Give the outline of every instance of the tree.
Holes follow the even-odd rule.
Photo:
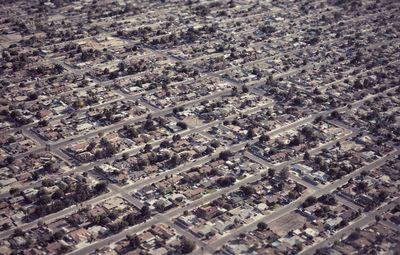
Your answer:
[[[38,124],[40,127],[44,127],[49,125],[49,121],[47,120],[42,119],[42,120],[39,121]]]
[[[138,220],[139,221],[136,213],[129,213],[122,219],[127,222],[129,226],[133,226],[133,225],[137,224]],[[111,221],[112,220],[113,220],[115,219],[110,219],[112,218],[109,216],[114,216],[112,217],[116,218],[118,217],[117,213],[116,215],[109,215],[107,218]]]
[[[125,70],[126,66],[124,62],[120,62],[118,65],[119,71],[123,72]]]
[[[141,243],[139,237],[135,234],[133,235],[127,236],[127,238],[129,241],[129,243],[132,249],[134,250],[140,247]]]
[[[55,167],[53,162],[46,162],[43,166],[43,170],[47,173],[56,173],[57,171],[57,169]]]
[[[150,152],[152,149],[152,145],[150,144],[146,144],[144,147],[144,151],[146,152]]]
[[[53,234],[54,239],[59,240],[60,240],[64,237],[65,233],[66,232],[62,229],[61,229],[57,231]]]
[[[331,112],[330,117],[334,119],[340,119],[341,118],[341,114],[337,111],[335,110]]]
[[[252,186],[246,185],[245,186],[241,186],[240,189],[245,195],[247,197],[248,197],[254,194],[256,191]]]
[[[247,138],[248,139],[252,139],[257,135],[253,128],[249,128],[247,131],[247,136],[246,134]]]
[[[226,187],[230,186],[234,184],[236,180],[235,177],[231,176],[225,176],[227,177],[222,177],[217,180],[218,185],[220,185],[222,187]]]
[[[190,240],[185,237],[183,237],[181,244],[181,250],[183,254],[187,254],[192,252],[196,247],[195,243],[193,242],[195,241]]]
[[[358,181],[356,188],[358,191],[362,192],[366,192],[368,189],[368,183],[363,181],[359,182]]]
[[[9,193],[12,195],[18,194],[20,191],[20,189],[18,188],[13,187],[9,189]]]
[[[119,73],[117,70],[112,72],[109,74],[109,79],[111,79],[111,80],[115,79],[119,77]]]
[[[275,176],[276,172],[277,171],[273,168],[269,168],[268,171],[268,176],[272,178],[273,177]]]
[[[154,203],[154,206],[155,210],[156,210],[161,213],[163,213],[165,210],[165,205],[163,201],[158,201]]]
[[[298,134],[300,135],[294,137],[293,140],[290,141],[290,145],[293,146],[297,146],[303,143],[303,139],[302,135]]]
[[[324,255],[329,254],[329,252],[330,248],[328,247],[322,247],[324,248],[320,248],[316,250],[314,255]]]
[[[26,233],[19,228],[17,228],[16,230],[15,228],[13,235],[16,236],[24,236],[25,234]]]
[[[33,93],[29,94],[28,98],[29,96],[29,100],[33,101],[38,99],[38,94],[36,93]]]
[[[2,230],[7,230],[11,228],[9,227],[11,227],[9,223],[5,222],[7,223],[3,223],[2,226]]]
[[[326,194],[322,195],[322,196],[318,198],[318,201],[324,204],[331,205],[332,205],[332,206],[337,204],[337,202],[335,196],[331,194]]]
[[[128,160],[129,158],[129,153],[126,152],[122,154],[122,157],[124,161]]]
[[[317,95],[321,95],[322,94],[320,90],[318,90],[320,89],[316,87],[313,91],[313,93]]]
[[[282,169],[279,174],[281,179],[283,180],[287,180],[289,177],[289,169],[286,167]]]
[[[109,185],[105,182],[101,182],[97,183],[94,187],[95,191],[98,193],[103,193],[107,191],[107,186]]]
[[[15,160],[15,158],[11,156],[7,156],[4,160],[4,162],[7,166],[8,165],[12,164]]]
[[[59,199],[63,198],[65,194],[64,193],[61,189],[57,189],[52,195],[51,197],[53,200],[58,199]]]
[[[92,150],[93,152],[93,148],[94,150],[97,144],[95,141],[91,141],[87,147],[86,150],[91,152]]]
[[[175,142],[181,140],[181,135],[179,134],[175,134],[177,135],[173,135],[172,140]]]
[[[145,205],[141,208],[140,213],[141,211],[141,216],[145,219],[149,218],[151,215],[150,208],[146,205]]]
[[[302,185],[298,183],[296,183],[295,188],[294,186],[293,190],[299,193],[301,193],[307,188]]]
[[[313,205],[317,203],[317,198],[313,196],[309,196],[309,198],[308,196],[302,206],[305,208],[306,207],[312,206]]]
[[[310,160],[311,158],[311,157],[308,151],[307,150],[304,154],[303,159],[306,160]]]
[[[259,139],[260,142],[266,142],[270,140],[270,136],[266,135],[268,134],[264,134],[260,136]]]
[[[323,121],[324,119],[325,118],[321,115],[320,115],[315,118],[314,123],[316,123],[316,124]]]
[[[168,148],[170,145],[169,141],[164,140],[164,141],[161,142],[159,146],[161,147],[159,148]]]
[[[259,222],[257,225],[257,230],[262,231],[266,230],[268,227],[268,225],[264,222]]]
[[[343,228],[349,224],[349,222],[345,219],[344,219],[339,223],[339,227],[342,228]]]
[[[359,231],[355,231],[353,232],[349,235],[348,239],[352,241],[357,240],[359,237],[360,239],[360,233]]]
[[[245,85],[243,85],[242,90],[243,93],[248,93],[249,92],[249,88]]]
[[[299,242],[294,245],[294,246],[297,251],[299,251],[303,250],[303,244],[300,242]]]
[[[50,187],[55,185],[55,183],[53,179],[47,178],[45,179],[43,179],[42,182],[42,186],[46,187]]]
[[[384,202],[389,195],[390,194],[386,191],[383,191],[383,190],[379,192],[378,197],[378,198],[380,202]]]
[[[211,141],[210,144],[213,148],[217,148],[222,144],[217,140],[215,139]]]
[[[231,95],[234,96],[236,96],[238,94],[238,90],[237,87],[233,87],[231,91]]]
[[[188,127],[188,126],[185,122],[181,121],[177,123],[177,127],[178,126],[182,129],[187,129]]]
[[[232,155],[233,157],[233,153],[231,151],[228,150],[220,152],[219,157],[221,159],[225,161],[227,161]]]

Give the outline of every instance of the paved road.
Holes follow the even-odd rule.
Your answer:
[[[336,232],[331,236],[322,241],[306,248],[299,254],[310,255],[314,254],[316,250],[325,247],[332,245],[336,241],[342,240],[342,239],[347,237],[350,234],[357,228],[363,228],[372,223],[375,222],[375,215],[381,215],[389,210],[390,210],[396,206],[396,203],[392,202],[393,203],[388,203],[380,207],[373,211],[366,214],[362,214],[362,216],[344,228]],[[400,198],[396,198],[395,200],[398,204],[400,202]]]
[[[211,160],[211,158],[204,158],[198,161],[190,163],[184,167],[180,167],[171,171],[166,172],[155,178],[143,179],[139,181],[132,186],[124,187],[123,190],[128,191],[134,189],[138,189],[145,186],[157,181],[161,180],[166,175],[178,173],[181,171],[184,171],[200,164],[207,162]],[[270,135],[278,134],[297,127],[309,122],[316,118],[320,114],[314,114],[314,115],[295,122],[288,125],[269,132],[269,136]],[[111,159],[103,159],[105,160],[100,160],[95,163],[86,164],[74,170],[74,172],[83,172],[92,169],[95,165],[99,165],[107,162]],[[67,215],[67,212],[73,212],[73,210],[64,211],[64,213],[57,213],[46,216],[45,219],[48,222],[58,218],[63,215]],[[23,225],[20,227],[24,230],[31,228],[35,226],[35,222]],[[232,150],[240,149],[244,148],[245,144],[233,145]],[[363,100],[359,100],[361,101],[353,103],[353,107],[356,107],[362,104]],[[99,201],[106,198],[106,196],[101,196],[95,199]],[[249,144],[257,142],[257,138],[252,141],[248,142]],[[92,204],[94,200],[90,200],[86,203]],[[5,236],[4,233],[0,233],[0,237]],[[341,110],[344,110],[348,108],[342,107]],[[332,111],[328,111],[324,113],[326,114]],[[213,124],[209,123],[210,124],[206,124],[210,126]],[[135,151],[140,149],[134,149]],[[204,127],[199,127],[200,129]]]
[[[201,205],[237,189],[242,185],[260,179],[260,174],[249,177],[237,182],[233,186],[220,190],[195,201],[187,206],[171,210],[163,214],[157,215],[151,220],[145,223],[128,229],[118,234],[92,244],[85,248],[73,252],[70,254],[85,254],[96,249],[104,246],[111,242],[124,238],[127,233],[132,233],[147,227],[154,223],[162,221],[173,226],[177,229],[178,233],[189,235],[190,238],[196,241],[197,245],[204,248],[207,252],[212,252],[221,245],[218,245],[219,240],[214,243],[210,246],[204,244],[196,238],[187,233],[187,231],[178,227],[173,223],[169,219],[180,214],[185,210],[189,210]],[[122,188],[115,185],[110,185],[110,192],[101,196],[97,197],[86,202],[86,204],[92,204],[112,196],[120,194],[130,202],[138,207],[143,206],[140,201],[130,196],[129,192],[133,190],[150,184],[162,179],[168,174],[175,174],[189,169],[194,166],[210,161],[213,157],[206,157],[166,172],[158,176],[141,180],[132,185]],[[126,124],[135,123],[144,119],[147,116],[143,115],[136,118],[97,130],[84,135],[73,136],[72,139],[88,139],[96,135],[100,132],[108,132],[116,130]],[[321,114],[328,114],[334,110],[316,114],[276,130],[269,132],[270,135],[278,134],[287,130],[294,128],[311,121]],[[270,221],[282,216],[278,213],[294,210],[306,198],[302,198],[289,205],[284,207],[269,215],[263,220]],[[64,140],[52,143],[52,151],[58,156],[68,162],[72,161],[60,149],[71,142],[70,138]],[[179,106],[191,106],[205,100],[211,100],[230,93],[230,89],[225,91],[180,104]],[[28,155],[29,153],[42,151],[46,143],[28,130],[33,124],[20,128],[41,145],[41,147],[26,154],[21,154],[17,157],[22,157]],[[95,166],[113,160],[122,154],[118,154],[112,158],[102,160],[76,168],[71,171],[77,173],[86,171],[91,169]],[[76,207],[71,207],[59,212],[47,216],[43,219],[48,222],[61,217],[67,215],[77,209]],[[289,76],[298,72],[314,67],[314,65],[306,65],[308,66],[275,75],[276,78]],[[162,116],[171,112],[173,107],[160,110],[150,107],[153,117]],[[235,86],[241,86],[241,83],[230,79],[220,77],[218,72],[214,73],[202,72],[206,75],[213,77],[218,77],[227,81]],[[199,127],[191,127],[187,132],[202,132],[207,128],[217,123],[213,122]],[[95,107],[107,105],[120,100],[131,99],[138,99],[141,95],[132,95],[110,101]],[[81,74],[85,70],[74,70],[61,61],[54,60],[72,73]],[[319,192],[329,192],[335,188],[335,182],[333,184],[317,190]],[[231,146],[231,150],[235,151],[243,149],[247,142]],[[21,229],[26,230],[34,226],[37,221],[23,225]],[[130,153],[138,153],[142,147],[138,147],[128,151]],[[254,227],[255,222],[245,227],[239,231],[245,231],[250,227]],[[256,81],[251,87],[256,86],[265,81]],[[107,84],[111,85],[114,81],[101,82],[104,86]],[[294,161],[291,161],[279,166],[280,169]],[[153,145],[158,145],[161,141],[152,142]],[[7,232],[2,232],[0,237],[4,237]],[[223,240],[227,240],[232,236],[228,235]],[[256,61],[247,63],[246,65],[257,63]],[[256,142],[256,139],[248,142],[250,144]],[[57,116],[56,118],[60,119],[66,116]],[[268,58],[257,60],[258,61],[264,61]],[[267,57],[272,59],[277,56]],[[173,61],[179,61],[175,57]],[[343,111],[347,108],[339,108]],[[165,54],[161,54],[164,56],[170,57]],[[88,89],[88,87],[81,89],[84,90]],[[220,71],[225,72],[230,69]],[[83,113],[83,109],[78,111]],[[327,40],[322,43],[326,44]],[[357,106],[356,102],[353,106]],[[327,147],[331,145],[323,145]]]
[[[248,225],[244,226],[225,236],[207,246],[206,251],[215,251],[233,237],[234,234],[236,236],[240,233],[254,229],[259,222],[263,221],[267,223],[277,219],[295,210],[303,203],[307,196],[302,196],[302,197],[288,205],[281,208],[266,216]],[[191,210],[203,204],[214,200],[224,194],[227,194],[236,190],[242,186],[260,179],[262,172],[261,172],[256,175],[253,175],[235,183],[234,185],[217,191],[199,199],[186,206],[172,209],[162,214],[162,218],[170,219],[182,214],[186,210]],[[333,190],[347,182],[352,177],[360,173],[364,170],[371,169],[385,163],[389,158],[393,158],[400,153],[396,152],[374,162],[367,166],[360,168],[344,178],[314,192],[317,197],[332,192]],[[239,150],[246,145],[242,144],[232,149],[234,150]],[[95,250],[96,245],[91,245],[91,251]],[[115,240],[113,236],[106,239]],[[157,219],[159,217],[155,217],[153,220]],[[265,168],[264,173],[267,171]],[[85,250],[90,248],[86,247]]]
[[[88,139],[97,136],[99,132],[108,133],[119,129],[128,124],[133,124],[145,120],[145,119],[149,113],[154,117],[163,116],[172,112],[173,109],[180,106],[189,107],[197,104],[203,101],[211,100],[231,93],[230,88],[213,94],[204,96],[187,102],[184,102],[178,105],[160,110],[152,111],[141,116],[123,121],[91,131],[83,135],[76,135],[69,137],[66,139],[53,142],[47,142],[54,148],[61,148],[71,143],[72,140],[77,140]],[[292,69],[286,72],[274,75],[274,79],[277,79],[281,77],[286,77],[304,70],[313,68],[316,64],[309,64],[305,66],[297,69]],[[206,75],[213,77],[218,77],[235,86],[241,86],[240,83],[234,82],[231,79],[223,78],[214,73],[201,71]],[[44,147],[39,147],[27,152],[16,155],[16,157],[21,157],[26,156],[32,153],[44,151]],[[140,93],[135,95],[128,95],[124,98],[116,99],[103,104],[106,105],[115,101],[119,101],[127,99],[139,99]],[[261,80],[252,82],[248,87],[253,88],[265,83],[265,79]],[[31,124],[21,127],[21,129],[26,131],[35,124]],[[66,117],[66,114],[55,117],[54,119],[61,119]],[[374,67],[374,69],[384,68],[383,66]],[[399,62],[400,62],[399,60],[388,64],[393,64]],[[317,64],[318,65],[324,64],[322,62]],[[109,83],[113,81],[105,81]],[[81,112],[85,110],[77,110]],[[395,88],[393,88],[388,91],[391,91]],[[367,97],[363,102],[368,99]],[[335,110],[341,110],[339,108]],[[320,113],[324,115],[324,112]]]
[[[167,172],[161,175],[157,178],[148,179],[138,182],[138,185],[130,186],[122,189],[125,191],[128,191],[132,189],[137,188],[143,187],[161,179],[165,177],[165,175],[170,174],[178,173],[179,171],[183,171],[197,165],[210,160],[211,159],[205,158],[197,162],[191,163],[184,167],[175,169],[171,172]],[[296,122],[269,132],[269,135],[279,134],[288,130],[302,125],[311,121],[320,115],[319,114],[315,114],[311,116],[303,119]],[[75,210],[72,206],[71,208],[65,210],[54,214],[49,215],[45,217],[45,221],[49,222],[71,213]],[[80,167],[74,170],[74,172],[82,172],[87,171],[91,169],[96,165],[108,162],[111,159],[103,159],[105,160],[100,160],[95,163],[87,164]],[[95,202],[116,194],[110,193],[88,201],[87,203],[91,204]],[[22,230],[26,230],[36,226],[37,221],[20,226]],[[359,107],[367,99],[363,99],[352,104],[353,107]],[[12,233],[12,230],[0,233],[0,238],[3,237],[4,238],[8,234]],[[243,148],[245,144],[243,144],[233,146],[233,149],[238,148]],[[346,110],[346,107],[341,107],[336,110],[342,111]],[[331,111],[326,111],[321,114],[328,114],[334,110],[329,110]],[[257,141],[256,139],[248,143],[253,143]],[[202,127],[199,127],[199,129],[208,127],[206,126]],[[140,149],[135,149],[132,151],[137,151]],[[210,123],[207,125],[211,125]]]
[[[286,206],[282,207],[268,215],[267,215],[262,218],[240,228],[234,231],[211,243],[210,246],[216,250],[241,233],[247,232],[256,228],[257,224],[261,222],[269,223],[295,210],[304,202],[307,197],[303,195],[302,197]],[[358,175],[363,171],[369,171],[386,163],[390,159],[394,158],[400,154],[398,150],[392,152],[386,156],[379,159],[366,166],[360,168],[354,171],[341,179],[334,182],[316,191],[312,195],[318,198],[324,194],[330,193],[339,187],[343,185],[348,182],[350,178],[353,178]]]
[[[170,219],[177,216],[182,214],[186,210],[190,210],[195,208],[203,204],[214,200],[224,194],[227,194],[236,190],[241,186],[255,181],[261,179],[261,172],[256,175],[252,175],[240,181],[238,181],[233,185],[229,187],[221,189],[215,192],[201,198],[183,207],[177,208],[172,209],[163,214],[163,217]],[[204,158],[188,164],[167,172],[159,176],[153,178],[140,181],[130,186],[124,187],[123,186],[122,190],[127,191],[136,189],[136,190],[155,182],[164,179],[166,175],[175,174],[179,172],[184,171],[198,165],[203,164],[210,161],[212,157],[204,157]],[[229,149],[233,152],[242,150],[248,143],[253,143],[257,142],[257,138],[253,140],[248,142],[244,142],[233,146]],[[85,248],[80,252],[85,252],[91,248],[88,247],[92,247],[91,251],[93,251],[98,247],[97,243]],[[111,242],[123,239],[125,236],[121,238],[117,239],[113,236],[105,238]],[[301,125],[304,123],[301,121],[296,124]],[[287,127],[282,127],[280,129],[284,129]],[[216,153],[213,157],[217,157]],[[266,172],[267,168],[263,170]],[[75,252],[71,254],[76,254]],[[206,251],[209,249],[208,247]]]
[[[17,227],[18,228],[24,231],[26,231],[32,228],[36,227],[39,221],[45,222],[47,223],[52,222],[57,219],[63,218],[78,211],[79,209],[84,207],[88,205],[93,205],[105,199],[115,196],[114,192],[109,192],[94,198],[90,200],[84,202],[80,205],[74,205],[67,208],[58,212],[48,215],[36,220],[29,223],[27,223]],[[6,238],[10,236],[14,231],[16,228],[0,232],[0,239]]]

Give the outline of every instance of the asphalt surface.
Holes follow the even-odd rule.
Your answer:
[[[209,244],[204,244],[186,230],[176,225],[171,219],[180,215],[186,210],[190,210],[216,199],[222,195],[235,191],[241,186],[261,179],[261,172],[237,182],[233,185],[202,197],[185,206],[172,209],[162,214],[157,214],[151,219],[146,222],[126,229],[117,234],[97,241],[83,248],[75,250],[70,253],[75,255],[88,254],[111,243],[125,238],[127,234],[136,233],[156,223],[163,222],[173,227],[179,234],[184,235],[195,241],[198,247],[203,249],[197,249],[194,253],[205,252],[212,253],[219,249],[230,240],[241,233],[254,229],[259,221],[271,222],[297,209],[306,199],[306,195],[285,206],[280,208],[268,215],[236,230]],[[194,161],[152,177],[138,180],[134,184],[122,187],[113,184],[109,185],[109,192],[87,201],[78,206],[72,206],[56,213],[42,217],[41,221],[50,222],[75,212],[82,207],[95,204],[105,199],[116,196],[121,196],[137,207],[141,207],[143,203],[131,195],[133,191],[149,185],[165,178],[166,175],[177,174],[193,167],[207,163],[218,155],[214,154]],[[44,151],[46,145],[51,144],[51,150],[54,154],[72,165],[75,163],[61,150],[74,140],[87,140],[98,135],[99,131],[105,133],[117,130],[128,124],[132,124],[144,120],[147,114],[92,131],[86,134],[73,136],[56,142],[46,142],[30,130],[36,123],[29,124],[11,131],[21,130],[30,138],[38,143],[39,147],[27,152],[16,155],[17,159],[36,152]],[[329,193],[346,183],[349,179],[356,176],[365,170],[370,170],[383,164],[389,159],[400,154],[397,150],[355,171],[341,179],[323,187],[317,187],[308,183],[293,175],[291,178],[306,186],[310,192],[316,196]],[[371,213],[364,215],[349,226],[337,232],[326,240],[304,250],[303,254],[309,254],[320,247],[338,240],[346,233],[358,226],[364,226],[374,220],[374,216],[390,208],[391,203]],[[172,112],[173,108],[180,106],[189,107],[204,101],[212,100],[231,93],[230,89],[182,103],[176,106],[159,110],[153,107],[148,107],[153,117],[163,116]],[[310,122],[320,115],[326,116],[335,110],[346,111],[346,106],[314,114],[308,117],[267,133],[272,136],[300,126]],[[114,160],[121,156],[122,152],[110,158],[75,167],[71,171],[61,175],[68,175],[72,173],[82,173],[90,170],[94,167]],[[197,68],[202,74],[211,77],[217,77],[228,82],[239,88],[243,83],[227,78],[222,78],[220,74],[240,67],[234,67],[212,73]],[[280,169],[301,159],[297,158],[277,166],[273,165],[249,153],[244,154],[265,166]],[[95,106],[93,107],[106,106],[121,100],[135,100],[141,98],[141,93],[133,95],[124,95],[118,92],[121,97]],[[183,135],[202,131],[223,121],[215,121],[196,127],[192,127],[180,133]],[[287,77],[304,70],[308,70],[315,67],[314,63],[303,67],[275,75],[274,78]],[[308,48],[303,48],[269,57],[260,59],[244,64],[249,65],[273,59],[280,55],[292,54],[306,50]],[[248,144],[255,143],[257,139],[230,146],[230,151],[240,151]],[[86,70],[77,70],[59,60],[50,60],[60,64],[67,70],[73,73],[82,74]],[[39,220],[19,226],[24,232],[36,226]],[[311,155],[325,148],[327,148],[338,141],[334,141],[310,151]],[[369,97],[351,104],[353,108],[358,107],[365,101],[382,93]],[[0,232],[0,238],[4,238],[13,233],[14,229]],[[124,151],[130,154],[139,153],[143,146]],[[249,88],[254,88],[264,83],[265,79],[250,84]],[[153,54],[160,54],[176,62],[178,59],[153,50]],[[68,116],[67,113],[53,117],[52,121],[56,121]],[[96,82],[104,86],[111,86],[114,81]],[[357,130],[352,129],[353,133],[338,140],[343,140],[356,134]],[[256,112],[263,107],[258,107],[249,111],[248,113]],[[161,140],[150,143],[154,146],[158,146]],[[41,184],[33,183],[26,187],[35,187]],[[88,107],[77,111],[77,113],[83,113]],[[75,90],[89,90],[92,86]],[[338,40],[330,40],[331,43]],[[189,59],[182,62],[190,62]],[[151,93],[157,90],[145,92]],[[231,116],[232,120],[237,116]],[[274,102],[267,105],[272,106]]]

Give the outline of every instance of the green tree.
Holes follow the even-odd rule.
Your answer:
[[[275,176],[276,172],[277,171],[273,168],[269,168],[268,171],[268,176],[272,178],[273,177]]]
[[[183,254],[187,254],[192,252],[196,247],[195,243],[193,242],[195,241],[190,240],[185,237],[183,237],[181,244],[181,250]]]
[[[305,201],[302,205],[304,208],[307,207],[308,207],[317,203],[317,198],[313,196],[308,196],[310,197],[307,197]]]
[[[279,174],[281,179],[283,180],[287,180],[289,177],[289,169],[286,167],[282,169]]]
[[[253,128],[249,128],[247,131],[247,135],[246,133],[247,139],[253,139],[257,135]]]
[[[257,228],[259,231],[263,231],[267,229],[268,227],[268,225],[264,222],[260,222],[257,224]]]
[[[220,152],[219,157],[221,159],[225,161],[227,161],[232,155],[233,157],[233,153],[231,151],[228,150]]]
[[[107,186],[108,186],[107,182],[101,182],[97,183],[94,187],[95,191],[98,193],[103,193],[107,191]]]
[[[141,243],[139,237],[135,234],[133,235],[127,236],[127,238],[129,241],[129,243],[132,249],[134,250],[140,247]]]

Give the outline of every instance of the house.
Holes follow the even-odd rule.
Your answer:
[[[166,226],[163,224],[155,224],[150,230],[153,234],[161,237],[165,240],[167,240],[175,236],[175,234],[171,228]]]
[[[147,231],[144,232],[140,234],[138,234],[138,237],[141,243],[146,246],[152,246],[153,242],[157,239],[156,238],[151,232]]]
[[[236,244],[234,245],[229,245],[224,249],[230,254],[246,254],[246,252],[248,252],[249,247],[245,244]]]
[[[367,194],[362,194],[358,196],[356,200],[357,203],[363,206],[370,205],[375,203],[374,198],[373,198]]]
[[[292,166],[291,165],[291,170],[295,171],[301,174],[310,174],[313,170],[313,168],[303,164],[296,164]]]
[[[314,238],[319,235],[319,231],[315,230],[317,229],[310,228],[306,228],[304,231],[304,233],[307,237]]]
[[[50,255],[54,255],[59,254],[59,250],[62,248],[63,242],[64,241],[57,241],[50,243],[45,247],[47,248],[45,248],[47,252],[46,254]]]
[[[330,176],[325,173],[321,171],[317,171],[313,173],[312,176],[323,183],[327,182],[329,177]]]
[[[327,229],[331,230],[335,228],[336,226],[340,224],[343,219],[341,217],[337,217],[335,218],[326,220],[324,227]]]
[[[126,207],[127,203],[123,198],[119,197],[113,197],[112,199],[108,199],[102,203],[102,205],[107,211],[115,209],[119,210],[123,210]]]
[[[194,188],[196,189],[188,190],[186,191],[185,194],[186,197],[192,200],[194,200],[201,196],[204,191],[204,189],[202,188]]]
[[[8,186],[18,181],[16,178],[7,178],[9,179],[4,179],[0,180],[0,186],[1,188],[7,186]]]
[[[206,207],[200,207],[196,210],[196,214],[200,217],[206,220],[209,220],[217,216],[222,213],[218,208],[219,207],[213,206],[210,206]]]
[[[105,214],[106,211],[101,207],[99,206],[97,206],[92,209],[90,209],[88,213],[91,218],[94,218],[99,216]]]
[[[232,218],[223,221],[218,219],[218,220],[214,222],[213,228],[218,231],[219,234],[223,235],[225,232],[227,230],[231,228],[235,225],[235,220],[237,221],[241,221],[236,217],[232,217]]]
[[[107,233],[108,229],[104,227],[96,225],[91,227],[87,230],[94,239],[98,239],[96,238],[100,235],[103,235]]]
[[[281,152],[274,154],[269,157],[272,162],[279,162],[286,159],[288,155],[287,152]]]
[[[86,140],[78,143],[73,144],[70,148],[71,151],[77,154],[81,153],[82,152],[86,151],[87,145],[88,147],[88,143]]]
[[[164,247],[158,247],[160,248],[150,250],[150,253],[154,255],[165,255],[169,254],[169,251]]]
[[[199,226],[196,226],[190,229],[191,232],[196,236],[200,238],[206,237],[207,236],[214,232],[215,232],[211,226],[207,225],[203,225]]]
[[[79,228],[79,229],[72,231],[67,235],[76,243],[86,242],[92,238],[91,233],[87,231],[87,230],[83,228]]]
[[[50,231],[52,233],[54,233],[62,229],[66,230],[66,232],[68,232],[70,231],[66,228],[70,227],[70,226],[65,219],[62,219],[58,220],[48,224],[47,227]]]
[[[32,177],[32,173],[25,171],[27,172],[22,172],[22,173],[16,176],[16,179],[21,182],[27,181],[28,180]]]
[[[373,160],[375,157],[375,153],[372,151],[364,151],[366,152],[362,152],[361,155],[361,156],[364,160],[369,161]]]
[[[76,131],[81,132],[85,130],[89,129],[93,127],[93,125],[89,123],[81,123],[83,124],[78,124],[76,127]]]

